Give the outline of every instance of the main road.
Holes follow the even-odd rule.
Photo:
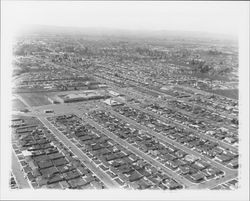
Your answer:
[[[40,112],[35,112],[33,107],[32,107],[20,96],[16,96],[23,102],[24,102],[31,111],[31,113],[26,115],[29,116],[34,116],[38,118],[57,138],[58,139],[77,156],[79,160],[97,176],[100,180],[104,182],[105,185],[109,188],[117,188],[120,186],[117,182],[113,180],[104,172],[103,172],[93,164],[93,162],[85,155],[81,149],[80,149],[65,136],[47,120],[45,115],[38,113]],[[16,173],[19,175],[17,171],[13,172]]]
[[[218,127],[218,128],[223,127],[228,129],[232,132],[236,133],[237,131],[237,129],[232,127],[231,123],[229,122],[228,121],[226,125],[224,122],[220,122],[214,121],[206,117],[200,117],[199,114],[195,114],[191,112],[187,112],[186,110],[178,108],[176,108],[172,106],[170,106],[168,102],[165,102],[161,100],[156,99],[152,99],[152,98],[147,96],[146,99],[148,102],[152,103],[156,103],[168,109],[171,109],[172,111],[180,113],[185,115],[192,119],[198,119],[203,121],[208,124]],[[138,98],[138,96],[141,98],[145,99],[145,94],[144,96],[141,94],[134,91],[133,89],[129,91],[130,93],[125,89],[112,86],[113,89],[120,91],[127,96],[133,98]]]
[[[179,100],[179,99],[175,97],[165,93],[166,92],[159,90],[161,89],[157,89],[154,87],[143,86],[139,83],[133,80],[126,78],[127,82],[129,82],[131,86],[136,87],[145,91],[146,91],[159,94],[159,95],[163,95],[164,97],[168,97],[168,99],[173,100]],[[185,100],[185,103],[191,106],[195,105],[210,111],[213,112],[215,112],[215,108],[205,105],[207,106],[205,106],[199,103],[195,103],[191,104]],[[217,112],[218,115],[223,115],[230,120],[231,120],[236,116],[224,112],[220,112],[220,113]],[[107,80],[109,84],[110,83],[110,79],[109,81],[108,78],[101,77],[95,74],[94,77],[102,81],[103,81]],[[195,95],[192,96],[196,97]],[[148,94],[145,92],[144,92],[144,93]],[[136,88],[134,89],[137,90]],[[141,92],[140,90],[138,91]]]

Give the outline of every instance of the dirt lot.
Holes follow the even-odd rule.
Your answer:
[[[52,104],[48,101],[48,97],[47,93],[39,92],[41,93],[22,93],[20,94],[26,101],[30,106],[38,106]]]
[[[17,100],[16,98],[12,100],[12,110],[15,111],[19,111],[25,109],[26,109],[26,105],[18,99]]]

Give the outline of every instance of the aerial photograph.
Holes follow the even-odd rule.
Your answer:
[[[72,2],[62,8],[66,1],[57,7],[58,2],[46,5],[48,9],[42,11],[45,2],[41,1],[39,6],[25,10],[20,6],[19,14],[20,21],[32,20],[32,25],[23,26],[12,42],[11,73],[11,105],[10,134],[10,153],[9,188],[20,191],[24,189],[83,190],[152,190],[180,192],[190,190],[235,191],[240,187],[239,178],[241,163],[239,150],[241,141],[239,130],[239,43],[236,24],[238,10],[228,2],[224,7],[216,7],[210,2],[196,3],[194,7],[181,2],[162,2],[158,5],[151,2],[139,2],[133,7],[131,2],[102,3]],[[26,18],[21,16],[21,12],[26,13]],[[236,15],[230,15],[235,8]],[[95,8],[97,13],[92,13]]]

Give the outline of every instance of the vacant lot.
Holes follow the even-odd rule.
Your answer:
[[[26,105],[21,101],[18,99],[16,98],[12,100],[12,110],[15,111],[19,111],[25,109],[26,109]]]
[[[39,106],[51,104],[48,100],[48,96],[47,93],[39,92],[41,93],[22,93],[20,94],[26,101],[30,106]]]

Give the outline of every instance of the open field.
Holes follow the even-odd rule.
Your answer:
[[[48,97],[47,93],[23,93],[19,95],[31,106],[36,106],[47,105],[51,103],[48,101]]]
[[[19,99],[16,98],[12,100],[12,110],[15,111],[19,111],[25,109],[26,109],[26,107],[24,103],[19,100]]]

